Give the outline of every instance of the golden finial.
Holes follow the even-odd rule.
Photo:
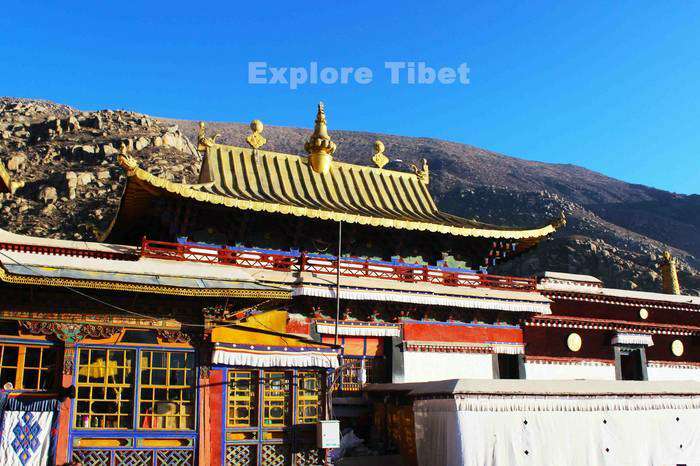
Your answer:
[[[254,149],[258,149],[264,145],[267,141],[261,134],[264,128],[263,124],[260,120],[256,119],[250,123],[250,127],[253,133],[246,137],[247,143]]]
[[[566,226],[567,222],[566,216],[563,210],[560,213],[559,218],[555,219],[552,225],[557,229],[564,228],[562,227]]]
[[[374,144],[374,154],[372,160],[377,167],[381,169],[389,162],[389,158],[384,154],[385,147],[382,141],[376,140]]]
[[[219,133],[215,134],[213,138],[207,138],[205,132],[205,122],[199,122],[198,139],[197,138],[198,143],[197,148],[198,151],[206,152],[206,150],[216,144],[216,140],[220,135]]]
[[[663,286],[664,293],[671,294],[680,295],[680,287],[677,272],[677,261],[667,249],[663,254],[663,259],[661,263]]]
[[[421,182],[425,184],[429,184],[429,167],[426,159],[424,157],[421,161],[421,166],[420,168],[414,164],[411,164],[411,169],[417,176]]]
[[[306,143],[304,147],[307,153],[309,153],[309,157],[313,170],[319,173],[324,174],[328,173],[333,160],[332,156],[336,149],[336,145],[331,139],[328,133],[323,102],[319,102],[318,107],[317,114],[313,133]]]
[[[120,154],[118,157],[118,161],[122,167],[126,169],[128,175],[132,175],[138,166],[137,162],[129,153],[129,148],[127,144],[122,141],[119,148]]]

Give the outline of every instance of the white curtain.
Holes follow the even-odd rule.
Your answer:
[[[601,396],[585,400],[578,406],[574,397],[480,397],[444,400],[418,400],[414,405],[417,453],[420,466],[581,466],[604,465],[614,466],[675,465],[700,465],[700,404],[697,399],[659,396],[632,400]]]

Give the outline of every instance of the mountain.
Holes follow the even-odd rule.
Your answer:
[[[661,291],[657,262],[665,249],[670,249],[679,260],[681,282],[687,292],[697,295],[700,285],[700,195],[680,195],[640,185],[626,183],[574,165],[528,161],[463,144],[427,138],[418,138],[336,130],[331,126],[331,136],[338,146],[335,159],[360,164],[370,164],[374,140],[382,139],[392,163],[386,167],[406,170],[421,158],[427,159],[431,170],[430,188],[442,210],[491,223],[528,227],[540,225],[564,211],[568,218],[568,226],[531,252],[497,267],[494,273],[530,275],[549,270],[591,274],[600,277],[609,286]],[[116,161],[119,145],[126,144],[141,164],[155,174],[177,181],[194,182],[201,160],[190,141],[196,139],[196,122],[157,118],[132,112],[106,110],[85,112],[50,102],[0,97],[0,155],[14,178],[25,185],[0,201],[0,228],[22,233],[54,237],[93,239],[110,224],[126,179]],[[263,135],[268,139],[265,149],[301,154],[310,130],[284,127],[265,127]],[[242,146],[250,130],[246,124],[208,122],[207,133],[220,133],[219,142]]]

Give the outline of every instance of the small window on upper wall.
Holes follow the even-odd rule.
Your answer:
[[[497,377],[500,379],[519,379],[524,378],[524,371],[522,363],[522,355],[514,354],[496,354],[497,362],[497,368],[498,372]]]
[[[616,360],[618,379],[623,380],[647,380],[646,362],[645,351],[644,347],[616,347]]]

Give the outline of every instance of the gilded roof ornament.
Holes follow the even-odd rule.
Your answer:
[[[389,162],[389,158],[385,155],[384,156],[385,147],[382,141],[376,140],[374,144],[374,154],[372,158],[373,163],[380,169],[384,166]]]
[[[563,228],[567,223],[567,219],[565,214],[564,211],[561,211],[559,217],[560,218],[555,219],[553,223],[552,224],[556,229]]]
[[[0,161],[0,193],[5,191],[10,192],[11,190],[11,181],[10,177],[9,172],[5,167],[1,159]]]
[[[123,142],[122,142],[119,149],[121,154],[118,157],[118,161],[122,167],[126,169],[129,176],[133,175],[133,174],[138,167],[138,163],[128,152],[128,146]]]
[[[429,183],[429,167],[426,159],[424,157],[421,161],[421,166],[419,167],[414,164],[411,164],[411,168],[418,178],[422,183],[428,185]]]
[[[318,107],[317,114],[313,133],[305,144],[304,148],[309,155],[310,162],[314,171],[318,173],[324,174],[328,173],[333,160],[332,156],[336,149],[336,144],[332,141],[328,132],[323,102],[319,102]]]
[[[256,119],[250,123],[250,127],[253,133],[246,137],[247,143],[254,149],[258,149],[262,147],[267,141],[261,134],[264,128],[263,124],[260,120]]]
[[[679,295],[681,294],[677,271],[677,261],[667,249],[663,254],[663,259],[661,263],[661,267],[664,293],[669,294]]]
[[[199,151],[206,152],[207,148],[212,147],[216,143],[216,139],[221,135],[218,133],[211,138],[206,137],[205,130],[205,122],[199,122],[198,138],[197,141],[198,142],[197,149]]]

